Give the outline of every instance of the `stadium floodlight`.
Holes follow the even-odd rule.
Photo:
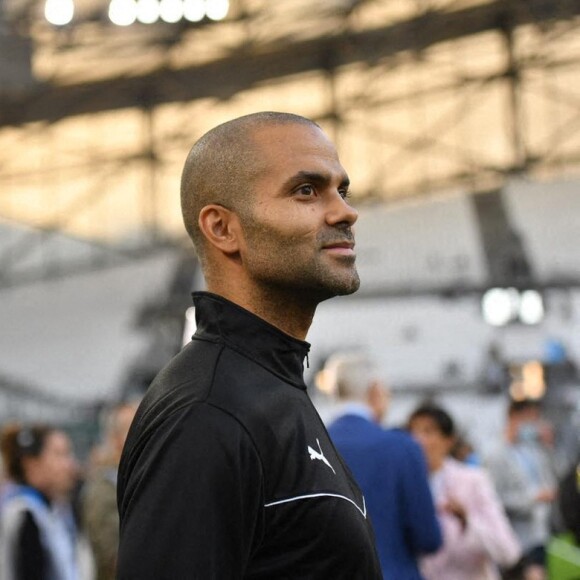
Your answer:
[[[159,13],[162,20],[167,23],[175,23],[183,18],[184,12],[182,0],[161,0],[159,4]]]
[[[134,23],[137,17],[137,3],[133,0],[111,0],[108,13],[110,19],[115,25],[122,26],[128,26]]]
[[[526,290],[520,295],[519,316],[520,320],[525,324],[532,325],[540,323],[544,316],[544,306],[541,294],[535,290]]]
[[[184,0],[183,7],[183,12],[185,19],[189,21],[194,23],[201,22],[205,16],[205,0]]]
[[[46,0],[44,11],[46,20],[51,24],[58,26],[63,26],[68,24],[72,21],[74,14],[74,4],[73,0]]]
[[[145,24],[152,24],[158,21],[160,17],[160,5],[158,0],[137,0],[137,19],[140,23]]]
[[[484,318],[487,323],[493,326],[504,326],[513,319],[517,307],[514,303],[513,297],[509,291],[514,289],[492,288],[485,293],[482,300],[482,309]]]
[[[543,298],[540,292],[531,289],[520,291],[514,288],[493,288],[484,293],[482,300],[482,309],[484,318],[487,323],[494,326],[503,326],[518,321],[528,325],[538,324],[543,320],[545,312]]]
[[[229,0],[206,0],[205,5],[205,12],[207,16],[210,20],[217,21],[223,20],[226,18],[229,11]]]

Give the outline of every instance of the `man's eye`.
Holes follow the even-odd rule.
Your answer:
[[[349,190],[347,189],[340,189],[339,192],[340,196],[344,199],[347,199],[351,197],[351,194]]]
[[[315,188],[311,185],[307,184],[300,187],[297,191],[299,193],[306,196],[310,196],[314,194],[315,192]]]

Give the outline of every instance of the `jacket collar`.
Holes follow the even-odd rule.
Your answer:
[[[220,296],[207,292],[193,292],[197,328],[195,336],[202,339],[225,343],[231,348],[241,353],[283,380],[302,389],[306,389],[303,377],[303,362],[310,349],[310,343],[294,338],[238,305]]]

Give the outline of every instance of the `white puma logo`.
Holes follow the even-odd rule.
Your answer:
[[[310,459],[313,460],[315,459],[323,461],[333,472],[335,474],[336,474],[335,470],[329,462],[325,457],[321,449],[321,447],[318,437],[316,440],[320,451],[317,451],[308,445],[308,451],[310,455]]]

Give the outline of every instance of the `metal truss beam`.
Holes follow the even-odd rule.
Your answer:
[[[166,68],[157,70],[147,75],[107,79],[102,81],[62,86],[42,84],[29,94],[3,98],[0,102],[0,126],[17,126],[36,121],[55,122],[67,117],[140,106],[151,107],[166,103],[187,102],[203,98],[219,98],[226,99],[239,92],[274,79],[315,70],[330,70],[357,62],[375,63],[407,50],[419,51],[438,43],[494,30],[499,31],[528,24],[573,18],[580,14],[580,2],[542,4],[542,10],[531,10],[532,3],[519,0],[498,0],[490,3],[451,12],[429,11],[409,20],[381,28],[359,32],[344,31],[337,35],[289,44],[275,43],[253,49],[244,47],[222,59],[205,64],[173,70]]]
[[[174,239],[176,240],[159,240],[155,243],[143,244],[133,249],[107,248],[103,246],[95,249],[95,255],[87,259],[69,259],[51,262],[38,266],[15,272],[7,270],[0,277],[0,293],[4,290],[62,279],[70,278],[70,276],[122,267],[140,260],[146,260],[156,255],[165,253],[169,250],[181,251],[185,244],[185,240]],[[27,239],[27,243],[31,246],[40,242]]]

